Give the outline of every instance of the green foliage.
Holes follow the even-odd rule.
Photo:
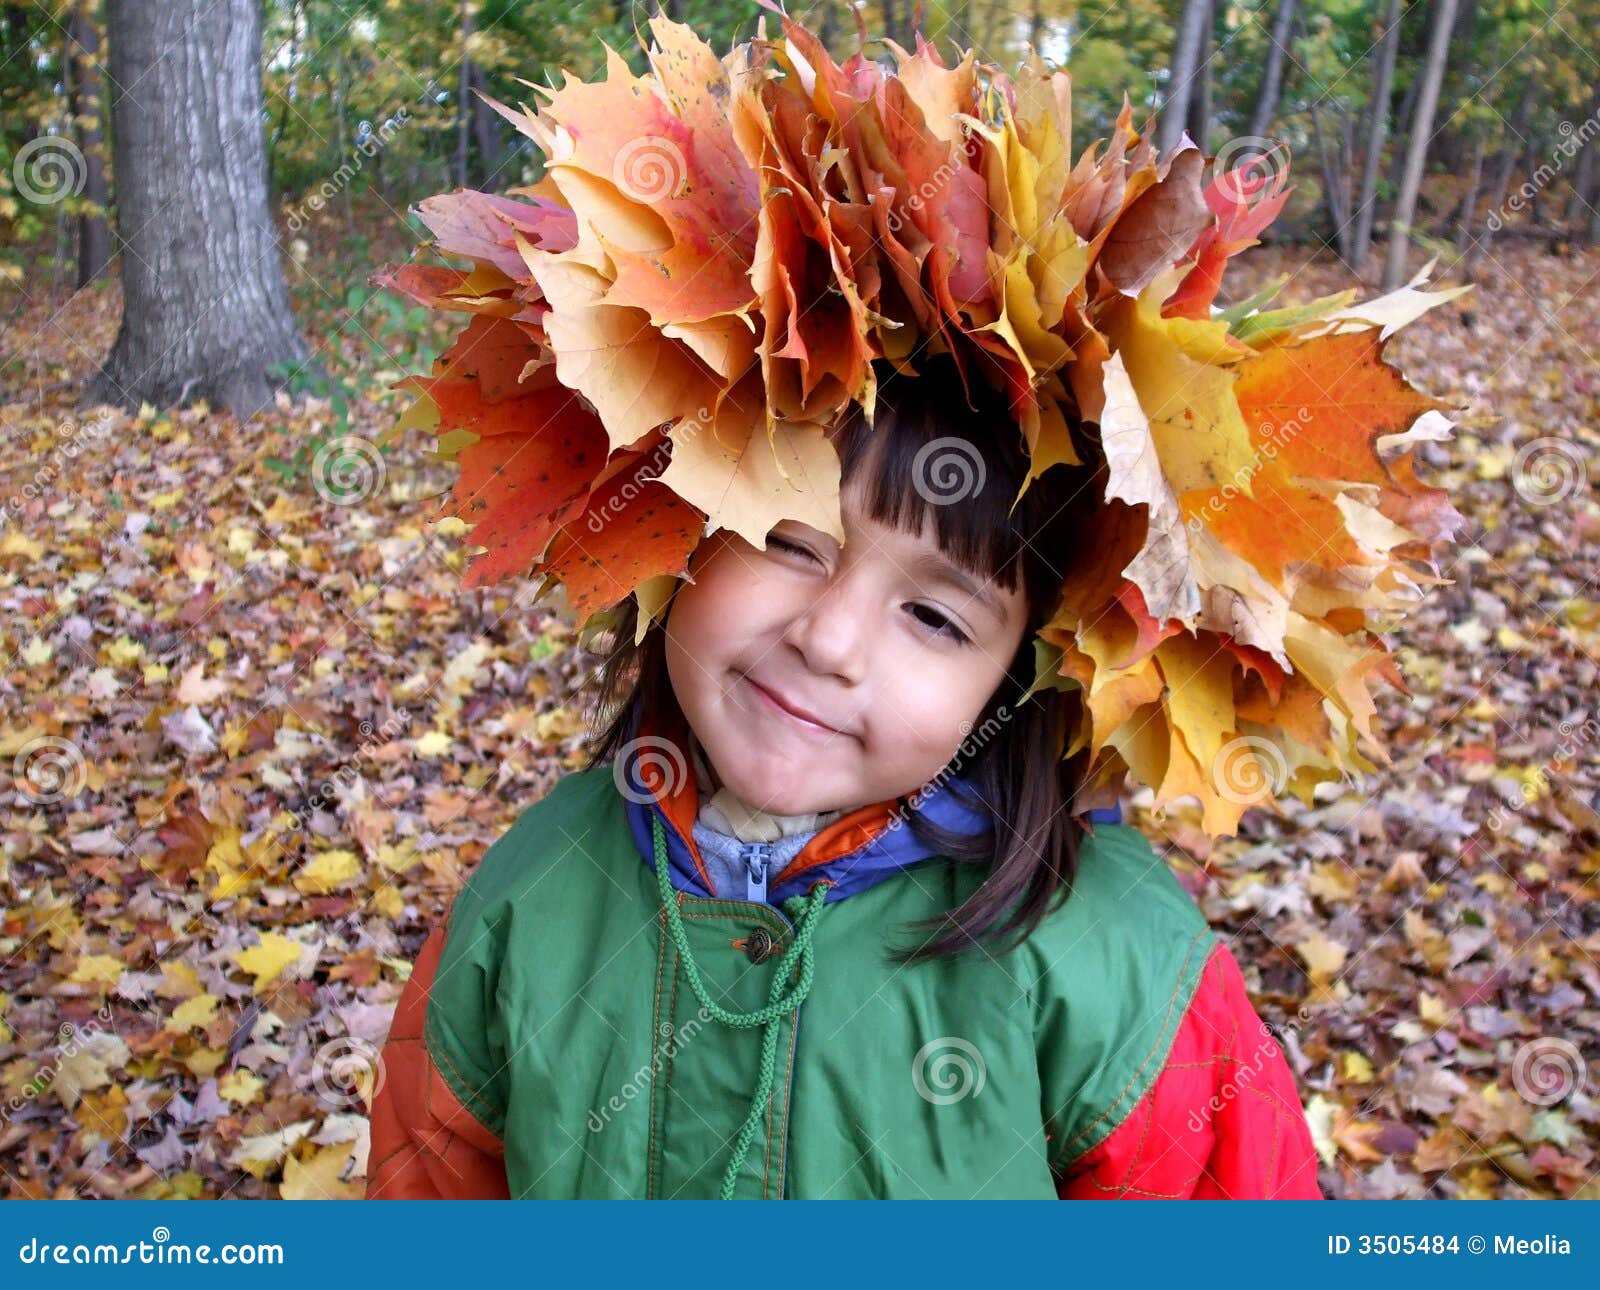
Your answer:
[[[467,185],[501,192],[538,179],[543,165],[534,145],[469,92],[463,120],[463,58],[473,70],[472,85],[511,107],[538,101],[534,87],[557,85],[563,66],[580,78],[603,76],[608,45],[637,73],[647,68],[639,42],[653,12],[666,12],[696,28],[720,53],[755,34],[762,19],[769,38],[780,34],[775,16],[752,0],[470,0],[471,30],[464,33],[462,0],[263,0],[263,82],[273,199],[295,261],[326,260],[322,282],[343,284],[412,249],[420,231],[407,214],[412,202],[457,185],[464,164]],[[1479,142],[1490,161],[1524,141],[1544,160],[1598,108],[1587,9],[1550,0],[1474,0],[1455,30],[1429,163],[1432,175],[1458,174]],[[1014,69],[1030,42],[1073,77],[1074,154],[1110,134],[1126,95],[1138,127],[1163,103],[1182,0],[924,0],[921,31],[951,66],[960,50],[974,46],[983,60]],[[71,244],[71,221],[90,210],[86,197],[45,204],[18,192],[16,158],[37,135],[76,136],[66,96],[70,0],[45,0],[33,5],[0,4],[0,283],[24,283],[40,258]],[[1292,220],[1323,197],[1311,109],[1314,104],[1329,140],[1352,139],[1358,166],[1370,112],[1383,0],[1301,0],[1270,134],[1288,144],[1295,156]],[[1205,144],[1214,151],[1248,132],[1270,53],[1278,0],[1229,0],[1216,7],[1209,59],[1211,118]],[[310,335],[326,319],[339,334],[327,379],[334,383],[356,370],[392,370],[426,350],[426,326],[368,297],[354,310],[312,278],[296,286],[296,306]],[[858,50],[857,12],[866,28],[865,57],[887,59],[886,34],[914,48],[909,25],[916,0],[810,1],[789,9],[828,40],[841,62]],[[1429,6],[1403,6],[1399,55],[1387,111],[1396,115],[1426,58]],[[1388,133],[1378,198],[1387,209],[1390,164],[1408,133],[1397,119]]]
[[[328,411],[314,432],[299,438],[295,429],[274,424],[272,431],[289,441],[265,459],[265,464],[287,482],[306,474],[322,448],[353,431],[352,407],[361,400],[385,396],[387,385],[404,373],[427,370],[439,352],[439,319],[429,310],[364,283],[350,284],[343,297],[320,311],[303,305],[298,311],[303,320],[310,316],[307,333],[324,338],[324,348],[314,362],[276,365],[268,372],[290,398],[325,401]]]

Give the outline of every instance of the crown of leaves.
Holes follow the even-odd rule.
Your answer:
[[[1072,562],[1052,617],[1036,638],[1037,681],[1082,695],[1061,753],[1091,752],[1084,804],[1103,799],[1130,778],[1154,788],[1157,804],[1197,796],[1206,832],[1233,833],[1244,807],[1387,761],[1374,721],[1374,683],[1406,687],[1378,634],[1439,581],[1435,552],[1462,520],[1443,492],[1417,479],[1416,445],[1450,436],[1444,405],[1414,388],[1383,357],[1392,332],[1466,289],[1422,292],[1431,264],[1403,288],[1358,305],[1352,290],[1294,307],[1268,308],[1285,279],[1223,310],[1213,306],[1228,258],[1252,244],[1284,206],[1286,172],[1253,160],[1227,171],[1188,140],[1161,157],[1124,104],[1111,139],[1071,158],[1071,79],[1030,56],[1014,77],[967,54],[951,68],[919,37],[915,54],[891,42],[894,71],[857,54],[839,66],[809,30],[781,12],[782,39],[758,35],[720,58],[690,28],[656,16],[643,77],[608,47],[605,79],[540,88],[537,111],[490,102],[544,153],[545,177],[502,196],[461,190],[419,204],[438,250],[473,262],[470,269],[405,264],[376,278],[426,305],[471,316],[429,374],[402,381],[420,396],[389,437],[408,427],[436,432],[438,455],[460,467],[446,511],[472,529],[468,587],[532,572],[563,586],[581,625],[635,596],[640,637],[660,617],[701,538],[722,527],[760,547],[780,520],[799,520],[842,540],[839,461],[827,433],[854,400],[871,420],[876,358],[912,368],[921,353],[949,353],[964,373],[1002,389],[1031,456],[1027,486],[1052,465],[1091,472],[1098,550]]]

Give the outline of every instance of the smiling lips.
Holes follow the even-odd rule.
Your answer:
[[[800,707],[773,690],[761,684],[746,673],[743,678],[763,705],[783,716],[799,730],[816,735],[839,736],[848,733],[830,725],[814,714]]]

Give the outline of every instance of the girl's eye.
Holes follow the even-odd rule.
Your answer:
[[[927,626],[934,629],[936,635],[947,636],[959,643],[965,644],[969,639],[953,621],[930,606],[922,605],[910,605],[910,610]]]
[[[812,553],[806,548],[797,543],[785,539],[777,535],[768,533],[766,546],[806,558],[812,558]]]
[[[914,616],[937,636],[945,637],[959,644],[968,644],[970,640],[955,622],[931,606],[914,604],[908,607]],[[768,533],[767,538],[767,549],[780,551],[810,561],[816,560],[814,553],[804,546],[774,533]]]

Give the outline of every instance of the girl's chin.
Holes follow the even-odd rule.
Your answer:
[[[731,791],[744,805],[775,815],[786,816],[826,811],[833,808],[814,793],[796,793],[796,773],[792,769],[770,779],[760,776],[742,775],[722,778],[723,786]]]

